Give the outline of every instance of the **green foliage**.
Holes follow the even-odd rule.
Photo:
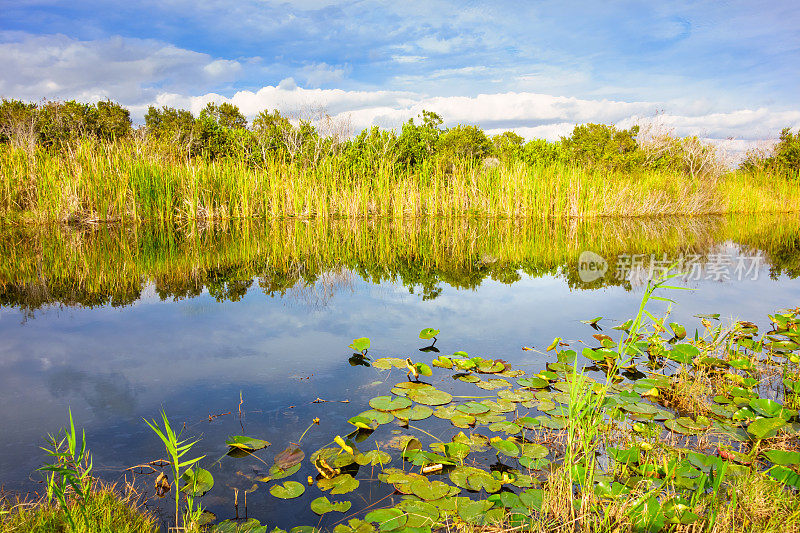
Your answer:
[[[492,136],[491,140],[493,153],[503,160],[515,160],[521,158],[523,153],[524,138],[517,134],[511,131],[506,132]]]
[[[427,111],[422,111],[422,124],[417,126],[412,118],[402,126],[402,130],[397,142],[398,148],[398,163],[407,167],[420,166],[422,162],[435,154],[438,140],[442,133],[441,126],[444,118],[435,113]]]
[[[779,141],[775,148],[774,154],[774,166],[781,170],[795,173],[800,172],[800,131],[793,134],[788,126],[782,130],[780,134]]]
[[[200,113],[198,118],[202,120],[207,118],[223,128],[234,129],[243,129],[247,127],[247,120],[238,107],[227,102],[220,104],[209,102]]]
[[[89,527],[89,516],[86,510],[86,503],[90,489],[92,462],[91,457],[86,447],[85,431],[82,434],[79,449],[77,434],[70,408],[69,413],[70,424],[69,429],[63,428],[56,436],[48,435],[49,448],[41,448],[52,458],[53,462],[40,467],[39,471],[48,472],[47,483],[47,501],[57,500],[64,512],[67,521],[74,532],[77,527],[72,512],[76,506],[81,514],[85,526]],[[70,489],[74,495],[75,506],[70,506],[67,501]]]
[[[585,125],[579,125],[575,127],[570,137],[564,137],[561,141],[571,160],[578,164],[586,166],[595,166],[603,168],[619,170],[629,170],[642,161],[636,140],[639,129],[638,125],[626,130],[618,130],[615,126],[589,123]]]
[[[568,154],[564,147],[563,143],[559,142],[552,143],[542,139],[534,139],[525,144],[522,149],[520,156],[527,164],[532,165],[536,164],[543,165],[551,165],[568,162]]]
[[[436,150],[446,162],[467,161],[472,161],[481,160],[490,154],[492,149],[492,143],[481,129],[474,125],[466,126],[459,125],[444,132],[438,139],[436,145]]]
[[[45,501],[29,504],[13,506],[5,517],[0,510],[0,532],[52,533],[68,531],[79,533],[111,532],[118,533],[155,533],[159,530],[156,518],[139,507],[135,493],[121,495],[111,487],[96,483],[86,495],[84,500],[79,501],[74,498],[68,500],[66,507],[59,505],[50,505]],[[89,520],[75,523],[75,528],[71,525],[69,517],[76,515],[84,511]]]
[[[190,467],[202,459],[205,455],[192,459],[181,460],[198,441],[180,440],[180,433],[176,434],[170,423],[165,411],[161,410],[162,426],[155,420],[145,422],[161,440],[169,457],[170,464],[172,471],[172,478],[176,486],[174,491],[175,505],[175,523],[177,528],[179,523],[180,509],[180,498],[181,492],[177,486],[178,480],[184,479],[187,484],[190,480],[193,485],[187,485],[186,492],[187,509],[183,517],[184,528],[196,522],[202,513],[202,508],[194,506],[194,497],[198,490],[197,483],[201,481],[200,476],[186,473],[191,471]],[[210,476],[207,471],[198,468],[198,472],[204,472]],[[213,486],[213,477],[210,482]]]

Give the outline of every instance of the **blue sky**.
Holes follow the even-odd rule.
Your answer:
[[[461,1],[394,2],[314,0],[279,2],[260,0],[190,2],[182,0],[132,2],[75,0],[71,2],[0,0],[0,96],[28,99],[52,98],[115,99],[133,108],[139,118],[149,104],[165,104],[198,109],[209,100],[230,99],[250,115],[267,106],[287,110],[322,106],[334,116],[347,117],[353,130],[373,124],[393,127],[427,107],[442,112],[449,123],[474,122],[488,129],[514,129],[529,137],[558,137],[576,123],[591,121],[614,122],[624,126],[659,115],[656,119],[679,134],[745,141],[774,137],[782,126],[800,127],[800,9],[794,1],[773,2],[766,8],[751,2],[559,2]]]

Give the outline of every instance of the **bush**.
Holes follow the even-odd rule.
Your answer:
[[[787,127],[782,130],[779,138],[779,142],[776,146],[774,152],[774,166],[776,170],[796,173],[800,172],[800,131],[794,135],[788,127]]]
[[[438,138],[436,145],[436,150],[440,155],[444,161],[451,162],[469,160],[473,161],[480,160],[491,154],[493,146],[484,132],[476,126],[465,126],[460,125],[449,129]]]
[[[243,129],[247,127],[247,120],[237,106],[231,104],[226,102],[218,105],[210,101],[199,114],[199,120],[209,119],[218,125],[224,128],[235,129]]]
[[[570,137],[562,137],[561,142],[571,161],[583,166],[594,166],[618,170],[629,170],[641,162],[638,146],[635,138],[640,128],[635,126],[628,130],[617,130],[614,125],[594,124],[576,125]]]
[[[495,135],[491,138],[493,154],[504,160],[515,160],[521,158],[523,152],[524,138],[516,133],[509,131]]]
[[[442,133],[441,126],[443,122],[442,117],[435,113],[422,110],[422,125],[416,125],[412,119],[403,125],[398,141],[398,163],[407,167],[419,166],[426,159],[434,155],[439,137]]]
[[[521,156],[524,161],[530,165],[535,164],[550,165],[560,163],[565,163],[568,159],[568,155],[561,142],[549,142],[543,139],[534,139],[524,145]]]

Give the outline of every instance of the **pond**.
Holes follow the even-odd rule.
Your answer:
[[[109,480],[120,480],[127,468],[165,456],[159,440],[141,419],[157,417],[162,406],[183,435],[202,438],[195,450],[216,481],[202,502],[221,519],[234,516],[234,488],[240,491],[239,515],[243,515],[242,493],[270,468],[274,455],[299,438],[307,456],[353,428],[345,421],[368,408],[368,401],[407,379],[405,369],[379,370],[366,364],[384,356],[429,363],[438,355],[459,351],[508,362],[513,368],[539,372],[549,360],[543,353],[557,335],[576,345],[598,331],[585,322],[602,316],[599,326],[617,340],[613,327],[636,314],[647,278],[672,264],[682,274],[673,281],[694,291],[671,291],[673,321],[700,328],[699,313],[719,313],[721,322],[744,318],[766,327],[768,314],[800,303],[800,218],[787,216],[555,221],[437,220],[415,221],[292,221],[195,226],[7,227],[0,230],[0,484],[12,491],[40,491],[43,437],[65,425],[70,407],[78,427],[85,428],[97,475]],[[278,527],[320,523],[307,504],[319,494],[309,489],[292,507],[271,495],[264,484],[248,495],[247,514]],[[272,444],[255,457],[228,458],[225,439],[234,434],[266,439]],[[432,383],[453,395],[476,394],[476,389],[435,370]],[[350,499],[356,509],[389,493],[374,493],[367,482]],[[348,346],[358,336],[372,339],[366,358],[358,358]],[[440,330],[433,351],[419,333],[428,326]],[[291,479],[303,483],[314,471],[307,461]],[[138,470],[137,483],[152,495],[153,478]],[[663,316],[668,304],[654,301],[649,311]],[[320,524],[327,528],[338,520],[325,515]]]

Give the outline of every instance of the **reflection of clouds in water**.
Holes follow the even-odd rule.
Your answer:
[[[123,416],[130,416],[136,413],[137,407],[137,397],[134,389],[126,377],[118,373],[91,374],[87,372],[68,367],[63,367],[47,373],[45,380],[47,388],[54,397],[61,398],[65,396],[76,395],[83,399],[95,415],[102,416],[114,415]]]

